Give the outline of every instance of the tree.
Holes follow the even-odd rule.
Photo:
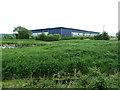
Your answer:
[[[107,32],[103,31],[102,35],[102,39],[105,40],[109,40],[110,38]]]
[[[94,39],[97,40],[109,40],[110,38],[110,37],[107,32],[103,31],[102,34],[101,34],[94,36]]]
[[[120,29],[117,34],[116,32],[116,35],[119,41],[120,39]]]
[[[42,31],[42,33],[38,35],[36,39],[39,40],[40,40],[44,41],[46,38],[45,32],[44,34]]]
[[[29,39],[32,34],[32,31],[30,31],[24,27],[19,26],[14,28],[13,32],[18,32],[17,36],[16,37],[16,38],[21,39]]]
[[[97,40],[103,40],[102,35],[101,33],[100,35],[98,35],[94,36],[94,39]]]
[[[36,38],[36,40],[49,41],[57,41],[61,39],[61,38],[60,34],[58,34],[50,35],[52,34],[46,35],[42,32],[42,33],[37,35]]]

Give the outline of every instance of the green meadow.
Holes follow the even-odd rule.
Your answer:
[[[66,40],[54,41],[50,42],[28,39],[30,40],[19,39],[21,40],[13,39],[3,39],[2,42],[3,46],[8,45],[18,46],[12,49],[2,49],[2,77],[3,81],[2,82],[3,88],[98,88],[118,88],[120,87],[119,83],[120,79],[118,76],[119,72],[118,67],[119,67],[118,58],[118,41],[116,40]]]

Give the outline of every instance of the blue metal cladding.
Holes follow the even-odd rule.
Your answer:
[[[49,34],[60,34],[61,36],[61,28],[52,28],[54,29],[49,29]]]
[[[98,32],[88,31],[82,30],[72,29],[71,32],[83,33],[92,34],[101,34]]]
[[[62,37],[66,36],[70,36],[71,34],[71,29],[63,28],[62,27],[61,32],[62,36],[61,34]]]
[[[39,29],[37,30],[30,30],[34,33],[40,33],[42,31]]]
[[[34,34],[35,33],[48,32],[50,34],[60,34],[63,38],[64,36],[68,36],[72,35],[72,32],[79,33],[93,34],[97,34],[96,35],[101,33],[97,32],[89,31],[76,29],[70,28],[58,27],[56,28],[51,28],[43,29],[31,30]]]
[[[48,32],[50,30],[47,29],[45,30],[41,30],[41,32]]]
[[[91,33],[88,31],[80,30],[72,29],[71,32],[83,33]]]

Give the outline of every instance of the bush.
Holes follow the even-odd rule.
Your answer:
[[[72,36],[65,36],[60,38],[62,39],[60,40],[68,40],[72,39]]]
[[[45,41],[59,41],[61,37],[60,38],[60,34],[55,34],[53,35],[47,35]]]
[[[107,32],[104,31],[102,34],[102,39],[105,40],[109,40],[110,38]]]
[[[35,40],[40,40],[38,38],[38,34],[36,37],[35,35]]]
[[[110,38],[110,37],[107,32],[104,31],[102,34],[94,36],[94,39],[97,40],[109,40]]]
[[[95,67],[91,67],[93,68],[89,68],[89,75],[94,76],[100,76],[101,74],[100,69]]]
[[[55,41],[59,41],[61,38],[60,34],[54,34],[54,39]]]
[[[52,35],[47,35],[45,41],[54,41],[54,36]]]
[[[82,40],[86,39],[86,36],[80,36],[80,40]]]
[[[98,35],[94,36],[94,39],[97,40],[103,40],[102,37],[101,33],[100,35]]]
[[[35,39],[36,37],[35,36],[31,36],[30,39]]]
[[[94,36],[90,36],[89,38],[90,40],[94,40]]]
[[[43,33],[39,34],[36,38],[36,40],[40,40],[44,41],[46,39],[46,35]]]
[[[14,39],[16,37],[12,35],[6,35],[2,37],[5,39]]]
[[[34,38],[37,40],[48,41],[56,41],[60,40],[61,37],[60,34],[56,34],[52,35],[48,34],[50,35],[46,35],[44,33],[40,34]]]
[[[65,40],[78,39],[82,40],[86,39],[86,36],[65,36],[60,39]]]
[[[71,36],[72,38],[70,39],[80,39],[80,37],[78,36]]]

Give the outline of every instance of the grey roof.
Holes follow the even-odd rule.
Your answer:
[[[72,28],[60,27],[56,27],[52,28],[48,28],[40,29],[30,30],[33,31],[41,30],[52,29],[58,29],[60,28],[65,29],[69,29],[81,31],[87,32],[100,33],[100,32],[89,31],[85,30],[77,29]]]

